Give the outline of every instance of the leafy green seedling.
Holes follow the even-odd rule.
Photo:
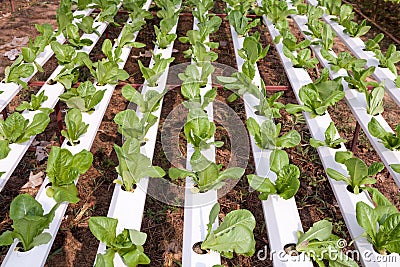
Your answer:
[[[299,92],[299,96],[304,105],[290,104],[292,103],[286,104],[286,111],[291,114],[295,114],[301,111],[309,112],[312,118],[323,115],[325,114],[329,106],[332,106],[343,98],[345,95],[341,81],[341,77],[334,80],[328,80],[328,69],[323,69],[325,70],[321,73],[321,77],[313,83],[308,84],[302,87]]]
[[[159,108],[161,100],[167,92],[167,90],[165,90],[161,92],[160,93],[154,90],[148,90],[144,96],[135,89],[130,85],[125,85],[122,89],[122,94],[125,98],[131,102],[135,103],[139,108],[141,113],[150,113],[155,111]]]
[[[74,155],[67,149],[61,148],[56,146],[52,146],[49,156],[46,170],[51,186],[47,187],[46,195],[53,198],[58,203],[67,202],[72,203],[76,203],[80,200],[78,196],[78,191],[74,183],[74,181],[78,178],[80,174],[83,174],[92,166],[93,156],[88,150],[83,150]]]
[[[380,47],[379,42],[384,38],[384,34],[383,33],[379,33],[372,39],[367,40],[365,43],[365,50],[370,51],[380,50]]]
[[[55,212],[59,205],[58,203],[52,208],[48,214],[45,214],[41,204],[30,195],[28,194],[21,194],[14,198],[10,206],[10,211],[9,215],[11,220],[14,220],[12,225],[13,231],[5,231],[0,236],[0,246],[7,246],[12,244],[16,237],[20,242],[24,251],[28,251],[37,246],[48,243],[51,239],[51,234],[42,232],[48,228],[50,223],[54,217]]]
[[[300,186],[300,180],[299,182],[300,172],[299,168],[295,165],[289,163],[289,159],[287,153],[283,150],[276,149],[272,151],[270,158],[270,169],[277,174],[277,178],[274,182],[268,177],[264,178],[257,175],[247,175],[248,182],[251,187],[261,193],[258,198],[262,200],[267,200],[270,195],[278,195],[284,199],[289,199],[293,197],[297,192]]]
[[[312,138],[310,140],[310,145],[315,148],[317,148],[321,146],[326,146],[332,148],[336,148],[340,147],[340,143],[344,143],[348,141],[347,140],[343,138],[335,138],[338,133],[333,122],[331,122],[325,132],[325,139],[326,140],[322,141]]]
[[[6,158],[10,151],[9,144],[14,143],[23,143],[29,140],[31,137],[43,132],[49,123],[50,121],[49,114],[43,112],[35,114],[31,122],[18,112],[14,112],[5,120],[0,120],[0,159]]]
[[[360,23],[355,22],[351,20],[347,20],[342,23],[342,26],[346,27],[345,28],[344,33],[347,33],[349,36],[354,37],[360,37],[364,35],[370,30],[371,26],[366,26],[366,20],[364,20]]]
[[[331,54],[328,50],[322,49],[321,48],[321,53],[324,58],[329,62],[331,70],[334,72],[338,72],[340,69],[344,69],[348,71],[350,70],[357,69],[364,69],[364,67],[367,61],[364,59],[358,59],[352,56],[349,52],[345,51],[346,52],[340,52],[337,57]]]
[[[9,83],[13,82],[20,85],[25,89],[28,89],[28,86],[26,82],[21,79],[26,78],[27,78],[33,75],[35,69],[34,68],[33,64],[29,63],[24,63],[23,61],[23,57],[24,56],[20,55],[11,66],[7,66],[4,73],[5,77],[2,82]]]
[[[114,258],[117,253],[121,257],[123,262],[128,266],[137,266],[143,264],[150,264],[150,259],[144,252],[143,246],[147,238],[146,234],[134,229],[123,229],[121,233],[117,235],[117,230],[118,220],[113,218],[93,216],[89,220],[89,228],[93,235],[101,242],[105,244],[107,248],[104,254],[97,254],[97,257],[95,267],[114,267]]]
[[[79,27],[73,24],[70,24],[66,26],[66,37],[70,45],[78,49],[80,49],[85,46],[89,46],[93,44],[93,41],[89,39],[81,39],[81,38],[79,34]]]
[[[239,56],[245,60],[245,61],[242,67],[242,72],[247,75],[250,79],[254,79],[256,68],[256,63],[260,60],[265,57],[269,49],[269,45],[263,49],[261,44],[259,40],[261,35],[257,32],[250,36],[245,37],[243,44],[243,48],[238,51]]]
[[[358,265],[356,262],[341,251],[343,247],[339,246],[341,245],[340,238],[332,233],[333,227],[332,223],[326,220],[322,220],[313,224],[313,225],[308,231],[304,233],[300,231],[297,232],[298,240],[296,246],[296,252],[304,253],[308,256],[318,264],[318,266],[325,266],[325,261],[331,266],[340,266],[357,267]],[[326,253],[326,251],[331,251],[335,252],[333,258],[331,253]]]
[[[290,59],[294,67],[312,69],[316,67],[316,66],[319,62],[317,58],[313,57],[312,58],[311,50],[307,48],[299,51],[295,53],[292,53],[289,49],[284,46],[283,45],[283,49],[284,55]]]
[[[379,61],[381,67],[385,67],[387,68],[393,73],[397,76],[397,71],[396,66],[395,64],[400,61],[400,51],[396,51],[396,46],[392,43],[387,50],[385,54],[383,54],[381,50],[378,49],[374,50],[375,55],[376,57]]]
[[[193,179],[196,186],[193,190],[197,190],[200,192],[205,192],[209,190],[216,190],[221,188],[224,184],[224,180],[229,179],[239,179],[243,176],[245,169],[238,167],[232,167],[221,171],[222,165],[219,165],[209,160],[203,156],[199,150],[196,150],[193,154],[190,160],[192,170],[181,169],[177,168],[169,168],[169,175],[171,179],[174,179],[190,177]]]
[[[217,80],[223,85],[225,90],[229,90],[233,92],[234,93],[230,95],[227,100],[231,102],[235,101],[239,96],[243,96],[245,93],[249,93],[253,95],[258,98],[259,98],[265,95],[264,94],[257,86],[253,84],[252,80],[246,75],[240,72],[236,72],[231,75],[231,77],[217,76]]]
[[[153,55],[154,65],[150,68],[146,67],[145,68],[143,64],[139,59],[138,63],[142,74],[145,79],[150,87],[154,87],[157,86],[157,82],[159,78],[164,72],[168,65],[173,62],[175,58],[173,57],[167,59],[163,58],[162,59],[162,54],[155,54],[157,55]]]
[[[358,202],[356,205],[356,216],[358,224],[365,230],[365,233],[363,234],[379,253],[386,256],[389,253],[400,253],[400,233],[398,230],[400,227],[400,214],[396,207],[381,193],[376,188],[368,188],[368,190],[372,195],[372,199],[374,203],[375,207],[373,207],[363,202]]]
[[[260,126],[254,118],[249,118],[246,123],[247,128],[250,134],[253,136],[258,147],[264,149],[287,148],[296,146],[300,143],[301,139],[300,134],[296,130],[292,130],[287,133],[280,136],[281,127],[280,123],[276,124],[271,120],[264,120]]]
[[[213,142],[208,141],[215,135],[216,127],[213,121],[209,121],[208,115],[204,112],[202,108],[195,108],[190,110],[187,119],[187,121],[184,126],[184,133],[188,143],[192,144],[195,149],[203,150],[201,149],[208,149],[212,145],[219,147],[223,146],[223,142],[219,141]]]
[[[69,110],[65,117],[66,130],[62,130],[61,133],[69,142],[72,146],[73,145],[79,144],[79,140],[80,136],[86,133],[89,126],[89,124],[84,123],[82,120],[82,114],[80,110],[74,108]]]
[[[234,28],[235,29],[239,36],[243,36],[247,34],[251,29],[259,24],[259,19],[256,19],[252,21],[244,15],[241,11],[238,10],[234,10],[229,13],[228,17],[229,22]]]
[[[31,100],[30,102],[24,101],[15,109],[18,111],[22,111],[27,110],[34,111],[39,110],[45,113],[49,114],[53,112],[53,110],[54,109],[41,107],[42,103],[48,99],[48,97],[44,94],[45,92],[43,91],[38,94],[39,95],[32,94],[31,96]]]
[[[78,28],[84,32],[85,33],[90,34],[94,33],[100,36],[100,33],[96,30],[101,26],[99,25],[94,27],[93,24],[94,24],[94,20],[93,17],[89,16],[84,16],[86,17],[82,18],[81,22],[77,23]]]
[[[343,181],[349,185],[350,185],[354,194],[359,194],[361,189],[365,188],[365,184],[373,184],[377,181],[372,177],[384,169],[384,165],[378,161],[374,163],[368,167],[365,162],[358,158],[352,156],[352,152],[336,152],[335,156],[335,160],[339,163],[346,165],[349,177],[333,169],[328,168],[326,172],[331,178],[337,181]]]
[[[114,148],[116,152],[119,162],[119,164],[116,168],[117,172],[121,176],[122,180],[118,179],[114,180],[114,183],[120,184],[126,191],[131,192],[134,190],[134,185],[138,184],[142,178],[149,177],[156,178],[163,177],[165,173],[162,168],[156,166],[152,166],[152,163],[150,159],[144,155],[140,153],[140,142],[136,139],[132,138],[128,138],[121,147],[115,144],[114,143]]]
[[[392,133],[385,130],[377,120],[373,117],[372,117],[370,122],[368,124],[368,129],[371,135],[379,139],[382,144],[387,148],[391,150],[399,150],[400,148],[400,125],[398,125],[395,129],[395,133]]]
[[[94,69],[91,70],[92,75],[95,77],[99,86],[103,86],[107,84],[117,84],[119,80],[120,82],[129,78],[129,74],[124,70],[119,68],[118,64],[115,62],[111,61],[107,61],[104,59],[93,64]]]
[[[118,113],[114,118],[114,122],[118,125],[118,132],[122,134],[125,138],[133,138],[139,140],[141,143],[146,141],[145,137],[148,131],[157,121],[157,117],[150,113],[145,113],[142,118],[139,118],[137,114],[134,110],[128,109]]]
[[[106,90],[96,90],[96,87],[89,81],[85,82],[80,84],[78,88],[72,88],[66,92],[60,95],[60,99],[65,102],[69,108],[76,108],[83,112],[87,112],[92,113],[96,105],[100,103],[103,97]]]
[[[201,245],[201,248],[205,250],[210,249],[219,252],[223,256],[227,258],[233,258],[233,253],[246,256],[252,256],[255,252],[255,241],[253,231],[256,224],[256,220],[250,211],[244,209],[231,211],[226,216],[220,226],[218,226],[216,230],[212,230],[212,225],[215,221],[217,219],[220,208],[218,202],[213,208],[209,216],[208,233],[205,239]]]

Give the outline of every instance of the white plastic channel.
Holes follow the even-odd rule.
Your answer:
[[[118,219],[117,233],[122,232],[123,229],[133,229],[140,230],[142,222],[143,215],[149,179],[148,177],[147,177],[140,180],[134,192],[128,192],[123,190],[119,184],[116,184],[114,190],[107,217],[110,217]],[[141,147],[141,153],[151,159],[153,158],[157,135],[160,116],[162,108],[162,99],[159,108],[152,114],[158,117],[157,121],[149,130],[146,136],[147,141],[145,145]],[[149,87],[145,81],[141,92],[144,96],[148,90],[154,90],[161,92],[165,89],[169,71],[169,67],[168,65],[164,73],[158,78],[158,87]],[[173,43],[163,50],[155,46],[154,54],[162,54],[162,58],[171,58],[173,47]],[[125,266],[120,257],[116,256],[114,259],[114,266]],[[98,249],[98,253],[104,253],[107,247],[101,242]],[[130,203],[135,203],[134,208],[129,211],[126,206]],[[151,0],[149,0],[143,8],[147,10],[151,4]],[[143,115],[137,107],[136,113],[140,119]],[[170,33],[175,33],[177,28],[177,24],[171,29]],[[149,65],[151,68],[154,64],[153,58],[152,58]],[[178,5],[176,9],[181,8]],[[118,179],[122,179],[119,175]]]
[[[51,234],[52,238],[49,243],[35,247],[31,251],[22,253],[15,250],[18,240],[16,240],[10,248],[1,266],[3,267],[36,266],[44,266],[44,265],[61,223],[64,217],[65,212],[68,206],[68,203],[62,203],[55,213],[54,219],[53,220],[45,231]],[[108,105],[114,91],[115,85],[108,85],[104,86],[96,86],[97,90],[107,89],[101,102],[95,107],[95,111],[91,114],[83,113],[83,121],[89,124],[87,132],[80,137],[80,143],[75,146],[71,146],[67,145],[67,140],[62,144],[62,148],[68,149],[73,155],[85,149],[89,151],[91,147]],[[49,182],[48,177],[46,177],[35,199],[42,204],[45,213],[49,212],[56,203],[53,198],[49,198],[46,194],[46,186]],[[123,48],[121,58],[123,61],[119,63],[119,67],[122,69],[126,62],[130,52],[130,48]]]
[[[284,251],[284,245],[297,243],[297,231],[303,231],[296,203],[294,197],[288,200],[283,199],[275,195],[271,195],[267,200],[261,201],[264,213],[270,246],[270,251]],[[269,161],[271,150],[260,149],[256,144],[253,136],[250,136],[253,154],[256,170],[256,174],[262,177],[268,177],[275,181],[277,175],[270,170],[270,163]],[[284,267],[293,266],[312,266],[311,261],[306,257],[292,257],[286,254],[281,255],[274,252],[272,260],[275,267],[280,266]],[[247,118],[254,118],[260,124],[267,119],[263,116],[259,116],[255,114],[254,106],[259,105],[260,100],[252,94],[247,93],[243,96],[244,100],[245,108]],[[243,48],[244,37],[239,37],[233,26],[230,26],[238,70],[242,71],[244,60],[239,56],[237,51]],[[255,76],[252,82],[259,88],[261,88],[261,78],[257,66]]]
[[[367,60],[366,66],[368,67],[375,66],[376,68],[373,76],[379,83],[383,83],[386,89],[386,91],[396,103],[396,104],[400,106],[400,90],[395,84],[396,75],[391,72],[388,68],[379,67],[379,60],[375,56],[374,52],[365,50],[365,45],[361,38],[357,37],[358,38],[351,37],[347,34],[343,32],[345,28],[336,22],[331,19],[336,17],[325,14],[322,17],[325,22],[331,26],[338,36],[345,44],[352,53],[358,58]],[[311,0],[307,1],[312,5],[317,5],[316,1]]]
[[[375,253],[371,244],[364,238],[360,237],[364,231],[358,224],[356,218],[356,203],[362,201],[373,206],[369,196],[365,191],[357,195],[351,193],[346,189],[347,185],[343,182],[336,181],[328,177],[330,183],[344,219],[351,236],[355,240],[355,244],[359,253],[363,266],[372,267],[379,267],[388,266],[392,267],[397,266],[400,259],[397,259],[397,255],[390,255],[392,262],[387,262],[387,259]],[[300,104],[299,91],[302,85],[312,82],[305,69],[294,68],[290,60],[283,54],[282,43],[278,43],[276,47],[297,99]],[[324,140],[324,134],[329,125],[332,121],[328,113],[323,116],[318,116],[312,119],[308,113],[302,112],[305,118],[312,137],[319,140]],[[317,150],[325,170],[331,168],[343,173],[348,174],[343,165],[336,162],[334,158],[336,151],[344,151],[345,147],[342,143],[340,149],[334,149],[326,147],[319,147]],[[280,33],[265,16],[263,16],[264,22],[267,26],[273,40]],[[340,136],[337,134],[337,138]]]
[[[0,191],[2,190],[15,169],[31,144],[36,136],[32,136],[31,139],[24,143],[20,144],[10,144],[9,146],[11,150],[6,158],[0,160],[0,171],[6,172],[0,177]],[[59,97],[64,91],[64,87],[61,83],[49,84],[48,81],[55,78],[60,72],[64,66],[60,64],[54,71],[48,79],[46,83],[40,89],[37,94],[40,94],[43,90],[48,99],[42,103],[42,107],[50,108],[54,108],[59,99]],[[94,26],[99,26],[97,30],[100,34],[100,36],[94,33],[90,34],[83,34],[81,38],[86,38],[92,40],[93,44],[90,46],[86,46],[76,52],[84,52],[89,54],[96,44],[102,34],[108,26],[107,22],[100,23],[95,21]],[[26,118],[31,120],[38,111],[25,111],[21,114]]]
[[[400,174],[394,171],[389,165],[392,164],[400,163],[400,151],[392,151],[384,147],[384,145],[375,137],[370,134],[368,128],[368,124],[373,116],[388,132],[394,133],[389,125],[382,116],[383,115],[372,116],[367,113],[367,105],[365,95],[357,90],[349,88],[347,82],[343,81],[343,86],[346,94],[345,99],[354,115],[368,138],[396,183],[400,188]],[[328,61],[321,55],[320,51],[321,47],[319,46],[312,45],[310,46],[323,66],[329,70],[330,77],[333,79],[340,76],[347,76],[347,72],[342,69],[337,74],[331,71]],[[304,37],[309,39],[309,36],[305,35],[303,31],[308,29],[306,25],[308,17],[304,16],[293,15],[292,18],[300,29]],[[336,57],[338,56],[332,51],[330,51],[333,56]]]
[[[193,193],[192,189],[194,189],[194,182],[192,178],[186,176],[185,183],[185,199],[184,218],[182,262],[182,266],[205,267],[211,267],[218,264],[221,264],[220,254],[212,251],[206,254],[198,254],[193,251],[193,245],[198,242],[204,241],[207,234],[207,225],[209,221],[209,215],[212,208],[218,201],[216,190],[210,190],[205,193]],[[215,161],[215,150],[213,147],[206,150],[202,150],[202,154],[210,161]],[[194,149],[192,145],[188,143],[187,148],[187,159],[186,168],[191,170],[190,159],[194,151]],[[205,93],[212,88],[211,76],[209,76],[207,86],[199,90],[202,97]],[[213,105],[211,102],[206,108],[209,120],[213,122]],[[195,17],[193,29],[198,31],[198,21]],[[213,224],[213,229],[218,228],[218,217]],[[210,41],[208,36],[205,42]]]
[[[18,93],[23,87],[15,83],[0,83],[0,89],[3,93],[0,96],[0,111],[2,111],[8,104]],[[42,66],[51,58],[54,53],[50,45],[47,45],[42,53],[38,55],[35,61],[41,66]],[[87,16],[91,14],[94,9],[87,9],[82,11],[78,10],[73,13],[74,17],[81,15]],[[62,33],[56,37],[56,41],[62,44],[67,40]],[[20,79],[25,82],[30,81],[33,76],[37,73],[37,69],[34,64],[35,71],[30,77]],[[78,22],[81,20],[74,19],[73,24]]]

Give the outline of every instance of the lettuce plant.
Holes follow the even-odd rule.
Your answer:
[[[94,22],[94,21],[93,17],[89,16],[85,16],[87,17],[83,17],[81,21],[77,23],[78,28],[84,32],[85,33],[90,34],[94,33],[100,36],[100,33],[96,30],[100,27],[99,25],[95,27],[93,26]]]
[[[354,37],[360,37],[364,35],[370,30],[371,26],[366,26],[366,20],[363,20],[361,23],[355,22],[351,20],[346,20],[342,22],[342,26],[346,27],[345,28],[344,33],[347,33],[349,36]]]
[[[87,132],[87,130],[89,126],[89,124],[84,123],[82,120],[82,114],[80,110],[74,108],[69,110],[65,117],[66,130],[62,130],[61,133],[69,142],[71,145],[75,145],[79,143],[79,140],[80,136]]]
[[[155,90],[148,90],[144,96],[140,93],[130,85],[128,84],[129,85],[125,85],[122,89],[122,94],[125,98],[131,102],[135,103],[139,108],[141,113],[150,113],[155,111],[159,108],[161,100],[162,100],[164,96],[167,92],[167,90],[161,91],[163,92],[158,92]]]
[[[284,46],[283,47],[283,51],[285,56],[290,59],[293,65],[293,67],[303,68],[312,69],[316,67],[316,66],[319,62],[317,58],[313,57],[312,58],[311,50],[307,48],[305,49],[300,50],[295,53],[292,53],[289,49]]]
[[[269,177],[264,178],[253,174],[251,175],[247,175],[247,178],[251,187],[256,190],[260,192],[259,199],[263,200],[267,200],[269,196],[274,194],[278,195],[284,199],[289,199],[293,197],[297,192],[300,186],[300,180],[299,182],[300,172],[299,168],[295,165],[289,163],[289,159],[287,153],[283,150],[276,149],[272,151],[270,158],[270,169],[277,174],[277,178],[273,183]]]
[[[372,195],[372,199],[374,203],[375,207],[373,207],[363,202],[358,202],[356,205],[356,216],[358,224],[365,230],[365,233],[363,234],[379,253],[386,256],[389,253],[400,253],[400,233],[398,229],[400,228],[400,214],[396,207],[390,203],[390,202],[384,195],[374,188],[368,188]]]
[[[140,264],[150,264],[150,259],[144,252],[143,246],[146,240],[147,236],[146,234],[134,229],[124,229],[121,233],[117,235],[117,230],[118,220],[113,218],[93,216],[89,220],[89,228],[92,233],[100,242],[104,243],[107,247],[105,254],[97,254],[97,257],[95,267],[101,267],[103,266],[114,267],[114,258],[117,253],[121,257],[123,262],[128,266],[137,266]]]
[[[37,246],[48,243],[51,239],[51,234],[42,232],[48,228],[50,223],[54,217],[55,212],[59,205],[57,204],[52,208],[48,214],[45,214],[41,204],[30,195],[28,194],[21,194],[14,198],[10,206],[10,211],[9,215],[11,220],[14,220],[12,225],[13,231],[5,231],[0,236],[0,246],[7,246],[12,244],[16,237],[20,242],[24,251],[28,251]]]
[[[384,34],[383,33],[379,33],[372,39],[367,40],[365,43],[365,50],[370,51],[380,50],[380,47],[379,42],[384,38]]]
[[[284,92],[282,91],[276,93],[269,97],[263,96],[260,100],[260,104],[255,106],[254,107],[258,113],[257,115],[261,115],[269,119],[276,118],[280,118],[281,116],[279,111],[285,107],[285,105],[281,103],[276,101],[277,100],[282,96]],[[262,87],[263,87],[265,86],[263,80],[262,83]],[[263,92],[264,92],[265,87],[263,88]]]
[[[344,143],[348,141],[347,140],[343,138],[335,138],[338,133],[333,122],[331,122],[325,132],[324,137],[325,135],[325,139],[326,140],[322,141],[312,138],[310,140],[310,145],[315,148],[317,148],[321,146],[326,146],[331,148],[335,148],[340,147],[340,143]]]
[[[373,184],[377,181],[372,177],[384,169],[384,165],[378,161],[374,163],[368,167],[365,162],[358,158],[352,156],[352,152],[336,152],[335,156],[335,160],[339,163],[344,164],[346,167],[348,172],[348,176],[342,174],[334,169],[328,168],[326,172],[331,178],[337,181],[343,181],[349,185],[350,185],[354,193],[354,194],[358,194],[361,189],[365,188],[365,184]]]
[[[212,225],[218,217],[220,207],[217,202],[212,209],[209,216],[209,220],[206,238],[201,245],[201,248],[205,250],[208,249],[219,252],[223,256],[227,258],[233,258],[233,253],[246,256],[252,256],[255,252],[255,241],[253,231],[257,222],[251,212],[245,209],[234,210],[228,213],[225,217],[223,222],[214,230],[212,230]]]
[[[186,58],[190,58],[190,57],[195,61],[197,66],[199,67],[203,67],[204,65],[214,61],[218,59],[218,55],[215,51],[210,51],[208,45],[210,45],[210,43],[204,44],[200,42],[196,41],[194,45],[190,46],[192,47],[185,51],[184,50],[184,54]]]
[[[396,46],[392,43],[387,50],[385,54],[384,55],[380,49],[375,49],[374,52],[376,57],[379,61],[380,66],[388,68],[389,70],[397,76],[397,71],[396,66],[395,64],[400,61],[400,51],[396,51]]]
[[[159,78],[164,72],[168,65],[173,62],[175,58],[173,57],[167,59],[163,58],[161,54],[155,54],[157,55],[153,55],[154,64],[151,68],[145,67],[141,61],[139,59],[138,63],[140,68],[140,70],[143,76],[146,80],[148,84],[148,86],[153,87],[157,86],[157,82]]]
[[[309,112],[312,118],[323,115],[325,114],[329,106],[332,106],[339,101],[345,96],[341,82],[341,77],[334,80],[328,80],[328,72],[329,71],[325,70],[321,73],[321,77],[313,83],[308,84],[302,87],[299,92],[299,96],[304,105],[292,104],[290,103],[286,105],[286,111],[291,114],[295,114],[301,111]]]
[[[284,23],[282,28],[288,28],[287,17],[292,14],[293,14],[297,13],[295,9],[289,9],[288,6],[287,2],[283,1],[275,0],[264,0],[262,1],[262,5],[261,7],[257,7],[255,11],[257,15],[266,15],[269,20],[275,25]]]
[[[263,149],[287,148],[296,146],[300,143],[301,139],[300,134],[296,130],[292,130],[287,133],[280,136],[281,127],[280,123],[276,124],[271,120],[266,120],[261,123],[261,126],[254,118],[250,118],[246,121],[246,125],[249,132],[254,138],[257,146]]]
[[[395,131],[395,133],[387,132],[373,116],[368,124],[368,129],[371,135],[379,139],[382,144],[388,149],[393,150],[399,150],[400,148],[400,124],[396,126]]]
[[[296,37],[291,33],[289,29],[286,29],[281,32],[283,32],[281,36],[276,37],[275,44],[276,42],[277,44],[282,37],[282,42],[284,46],[290,50],[292,52],[296,51],[296,52],[304,49],[308,47],[311,43],[311,41],[307,39],[302,40],[304,41],[298,42]]]
[[[328,50],[322,49],[321,48],[321,53],[324,58],[329,62],[331,70],[334,72],[338,72],[340,69],[344,69],[347,71],[354,69],[363,69],[367,61],[364,59],[358,59],[352,56],[349,52],[345,51],[346,52],[340,52],[337,57],[333,56]]]
[[[192,170],[189,170],[177,168],[169,168],[169,177],[172,179],[191,177],[194,181],[196,188],[193,188],[193,191],[205,192],[209,190],[216,190],[221,188],[224,184],[224,180],[229,179],[239,179],[243,176],[245,169],[238,167],[234,167],[228,168],[222,171],[222,165],[214,163],[203,156],[199,150],[196,150],[193,154],[190,160]]]
[[[216,88],[213,88],[209,90],[205,93],[203,97],[201,97],[200,92],[200,86],[198,82],[194,81],[186,81],[182,84],[181,88],[181,92],[182,94],[188,101],[183,102],[183,104],[186,108],[191,109],[200,107],[204,110],[209,104],[213,102],[217,94],[217,92]]]
[[[328,263],[328,266],[340,266],[357,267],[358,265],[356,262],[341,251],[340,242],[339,243],[340,238],[332,233],[333,227],[332,223],[326,220],[322,220],[313,224],[313,225],[308,231],[304,233],[300,231],[297,232],[298,240],[296,246],[296,251],[300,253],[304,253],[308,256],[320,266],[327,266],[324,264]],[[326,251],[331,251],[335,252],[332,257],[331,253],[326,253]]]
[[[81,39],[81,37],[79,34],[79,27],[73,24],[70,24],[66,26],[66,37],[70,45],[74,47],[75,48],[80,49],[85,46],[89,46],[93,44],[93,41],[89,39]]]
[[[65,44],[60,44],[59,42],[55,41],[54,41],[50,43],[52,49],[58,61],[58,64],[63,65],[71,63],[75,57],[77,53],[75,48],[69,45]]]
[[[2,82],[9,83],[13,82],[18,84],[22,86],[24,89],[28,89],[28,87],[27,83],[22,80],[22,78],[27,78],[33,75],[35,69],[34,68],[33,64],[29,63],[24,63],[22,54],[20,55],[11,66],[7,66],[4,73],[5,77],[2,81]]]
[[[251,79],[246,75],[240,72],[236,72],[231,75],[231,77],[217,76],[217,80],[224,86],[224,89],[229,90],[233,92],[233,94],[229,96],[227,100],[231,102],[235,101],[238,97],[238,96],[242,96],[246,93],[249,93],[253,95],[258,98],[259,98],[265,94],[257,87],[257,86],[253,84]]]
[[[31,122],[18,112],[14,112],[5,120],[0,120],[0,159],[6,158],[10,151],[9,144],[14,143],[23,143],[29,140],[31,137],[43,132],[47,126],[50,121],[49,115],[43,112],[35,114]]]
[[[99,86],[103,86],[107,84],[117,84],[119,80],[120,82],[129,78],[129,74],[124,70],[119,68],[118,64],[115,62],[111,61],[107,61],[104,59],[93,64],[94,69],[91,70],[92,75],[95,77]]]
[[[203,150],[201,149],[209,149],[210,145],[214,145],[217,147],[221,147],[223,144],[223,142],[207,142],[214,136],[216,129],[215,123],[209,120],[208,115],[204,112],[202,108],[195,108],[190,110],[187,119],[187,121],[184,126],[184,133],[188,143],[192,144],[195,149]]]
[[[53,198],[58,203],[64,202],[75,203],[79,202],[78,191],[74,183],[74,181],[80,176],[78,175],[83,174],[92,166],[93,156],[88,150],[83,150],[74,155],[67,149],[61,148],[53,145],[48,158],[47,169],[46,170],[51,186],[47,187],[46,195]]]
[[[76,108],[83,112],[92,112],[97,104],[101,102],[105,92],[105,90],[96,90],[96,87],[89,81],[80,84],[78,88],[72,88],[66,92],[60,95],[60,100],[65,101],[69,108]]]
[[[163,177],[165,173],[162,168],[156,166],[152,166],[152,163],[150,159],[144,155],[140,153],[140,143],[137,139],[131,138],[127,138],[122,147],[117,146],[119,145],[114,144],[114,148],[116,152],[119,161],[119,165],[115,168],[120,176],[121,176],[122,180],[118,179],[114,180],[114,183],[120,184],[126,191],[131,192],[134,190],[134,185],[138,184],[142,178],[149,177],[156,178]]]
[[[177,22],[179,14],[179,12],[177,12],[174,17],[169,18],[165,18],[160,21],[160,25],[159,27],[155,25],[154,26],[155,31],[156,35],[156,40],[155,44],[159,46],[160,48],[164,49],[168,47],[177,37],[177,34],[171,33],[170,32]]]
[[[72,59],[71,63],[66,64],[60,72],[54,79],[49,81],[49,84],[53,84],[54,82],[58,82],[62,84],[65,88],[65,89],[69,89],[77,82],[80,75],[80,69],[85,66],[86,67],[91,71],[92,71],[93,64],[91,60],[90,59],[88,54],[84,52],[78,52]]]
[[[132,138],[136,139],[141,142],[145,142],[146,141],[145,137],[149,129],[156,123],[158,118],[150,113],[145,113],[141,119],[138,116],[134,110],[128,109],[118,113],[114,118],[114,122],[118,125],[118,132],[122,134],[125,138]]]
[[[353,6],[349,4],[344,4],[340,7],[339,16],[337,20],[339,24],[343,25],[346,21],[350,21],[354,19],[354,17]]]
[[[326,10],[329,15],[339,15],[340,9],[342,4],[341,0],[319,0],[321,1],[317,1],[323,6],[326,7]]]
[[[250,79],[254,79],[256,68],[256,63],[260,60],[265,57],[269,49],[269,45],[263,49],[261,44],[259,40],[261,35],[257,32],[250,36],[245,37],[243,44],[243,48],[238,51],[239,56],[245,60],[242,68],[242,72],[247,75]]]
[[[54,109],[41,107],[42,103],[48,99],[48,97],[44,94],[45,92],[43,91],[38,94],[39,95],[31,94],[31,100],[30,102],[24,101],[16,108],[17,111],[21,111],[28,110],[33,111],[38,110],[43,112],[49,114],[53,112],[53,110]]]
[[[238,34],[239,36],[243,36],[247,34],[251,29],[259,24],[259,19],[256,19],[252,21],[248,18],[242,12],[238,10],[234,10],[229,13],[228,17],[229,22],[234,28]]]
[[[56,17],[58,28],[58,34],[65,32],[66,27],[71,24],[74,18],[73,16],[72,9],[72,1],[70,0],[61,0],[58,8],[56,13]]]

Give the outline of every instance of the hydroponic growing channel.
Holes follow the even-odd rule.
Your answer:
[[[366,39],[370,26],[355,15],[353,6],[337,0],[305,1],[266,0],[254,1],[109,0],[77,1],[61,0],[56,15],[56,29],[49,24],[35,25],[38,34],[5,71],[0,86],[0,104],[3,116],[0,122],[0,191],[4,204],[0,226],[1,266],[228,266],[398,266],[400,262],[400,215],[399,211],[400,135],[398,113],[400,79],[396,64],[400,59],[400,53],[394,44],[384,48],[382,33]]]

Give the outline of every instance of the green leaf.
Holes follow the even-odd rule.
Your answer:
[[[377,215],[372,207],[363,202],[358,202],[356,205],[356,216],[358,224],[363,228],[371,239],[374,240],[377,232],[377,226],[378,220]]]
[[[212,208],[209,215],[209,223],[207,225],[207,234],[206,239],[210,234],[212,229],[212,225],[214,224],[218,217],[218,215],[220,211],[220,207],[219,203],[216,203]]]
[[[94,236],[101,242],[109,246],[111,246],[113,243],[116,237],[116,229],[118,222],[118,220],[113,218],[93,216],[89,218],[89,227]]]
[[[348,151],[337,151],[335,155],[335,161],[339,163],[344,164],[348,159],[352,158],[353,155],[352,152]]]
[[[255,251],[255,242],[253,232],[256,222],[254,216],[247,210],[236,210],[227,214],[224,220],[218,228],[212,232],[204,241],[201,246],[202,249],[211,249],[229,256],[232,252],[236,252],[238,254],[243,254],[247,256],[253,255]]]
[[[270,169],[276,173],[279,173],[280,170],[283,169],[284,166],[289,165],[289,159],[287,154],[286,151],[278,149],[276,149],[272,151],[270,157]]]
[[[332,223],[326,220],[322,220],[313,224],[313,225],[306,233],[302,233],[298,239],[296,247],[297,252],[298,251],[302,251],[306,246],[307,248],[308,242],[315,240],[322,241],[323,241],[329,238],[331,234],[333,228]]]
[[[129,233],[130,239],[134,245],[139,246],[145,245],[144,244],[147,238],[147,234],[134,229],[129,229]]]

